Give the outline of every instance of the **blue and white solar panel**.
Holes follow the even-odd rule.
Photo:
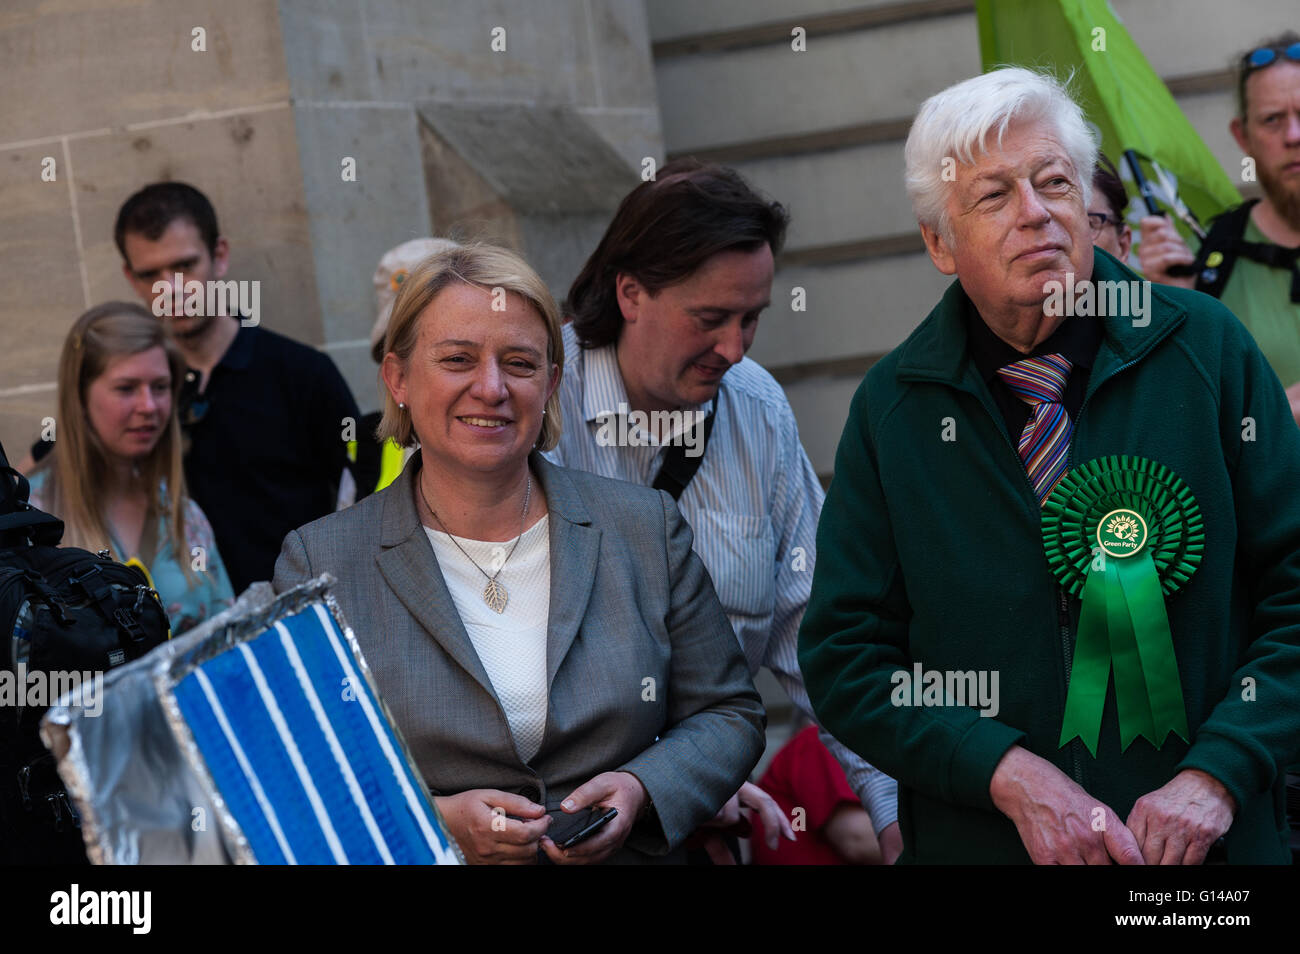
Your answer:
[[[170,693],[217,792],[257,862],[273,864],[400,864],[459,863],[459,858],[368,679],[364,678],[361,659],[319,599],[246,639],[237,640],[212,657],[177,669]]]

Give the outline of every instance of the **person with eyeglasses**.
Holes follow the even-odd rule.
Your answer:
[[[1213,222],[1204,242],[1195,254],[1185,244],[1168,218],[1153,215],[1142,220],[1138,252],[1141,269],[1150,280],[1199,290],[1217,297],[1245,324],[1287,390],[1293,416],[1300,423],[1300,233],[1300,34],[1289,30],[1244,53],[1237,62],[1237,110],[1229,130],[1252,164],[1263,194],[1223,213]],[[1193,276],[1170,276],[1169,267],[1191,264]]]
[[[1101,248],[1123,263],[1127,264],[1132,241],[1132,232],[1123,215],[1128,200],[1125,188],[1112,162],[1104,155],[1100,155],[1092,176],[1093,191],[1087,214],[1092,231],[1093,244]]]

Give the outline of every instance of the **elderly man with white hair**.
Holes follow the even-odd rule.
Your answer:
[[[837,738],[898,780],[905,861],[928,863],[1276,863],[1287,861],[1282,768],[1296,757],[1300,732],[1300,442],[1282,386],[1239,321],[1207,295],[1150,285],[1092,243],[1087,211],[1097,145],[1080,109],[1054,77],[1009,67],[955,85],[922,105],[906,145],[907,184],[931,260],[956,280],[915,333],[871,369],[853,400],[821,520],[812,596],[800,630],[800,663],[818,717]]]

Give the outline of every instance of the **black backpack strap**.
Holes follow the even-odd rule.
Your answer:
[[[1222,214],[1213,220],[1198,253],[1193,269],[1196,275],[1195,289],[1220,299],[1241,250],[1241,242],[1252,208],[1259,199],[1251,199]]]
[[[665,452],[662,465],[653,484],[654,489],[667,491],[675,501],[679,499],[701,465],[709,440],[715,419],[718,399],[716,394],[704,422],[703,442],[698,455],[687,457],[685,442],[670,445]]]
[[[92,566],[82,575],[67,579],[68,586],[80,589],[87,599],[96,606],[104,619],[118,628],[120,642],[123,635],[130,639],[130,644],[124,644],[124,648],[133,649],[143,646],[148,635],[139,618],[139,611],[147,585],[142,574],[134,567],[124,568],[139,577],[136,604],[131,610],[117,605],[111,583],[100,566]],[[132,652],[129,657],[135,658],[140,652]]]
[[[1257,243],[1243,240],[1239,243],[1239,254],[1268,267],[1290,271],[1293,275],[1289,297],[1291,302],[1300,304],[1300,247],[1290,248],[1268,243]]]
[[[1196,289],[1217,298],[1221,296],[1237,260],[1243,256],[1268,267],[1290,271],[1292,275],[1290,301],[1300,305],[1300,248],[1289,248],[1266,242],[1250,242],[1243,238],[1252,207],[1260,200],[1256,199],[1244,203],[1215,219],[1198,254],[1194,268],[1197,275]]]
[[[64,526],[62,521],[29,505],[30,486],[25,476],[10,466],[2,445],[0,445],[0,546],[17,546],[27,540],[40,545],[57,546],[63,534]]]
[[[4,451],[3,445],[0,443],[0,517],[10,514],[26,506],[30,491],[30,486],[24,475],[11,466]]]

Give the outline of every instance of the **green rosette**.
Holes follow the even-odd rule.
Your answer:
[[[1204,553],[1204,525],[1198,505],[1183,480],[1162,464],[1136,456],[1111,456],[1092,460],[1069,471],[1042,506],[1042,530],[1046,555],[1051,571],[1070,594],[1083,598],[1060,740],[1062,747],[1077,735],[1095,758],[1110,673],[1114,672],[1122,751],[1141,735],[1158,749],[1172,732],[1189,742],[1185,705],[1164,600],[1191,579]]]

